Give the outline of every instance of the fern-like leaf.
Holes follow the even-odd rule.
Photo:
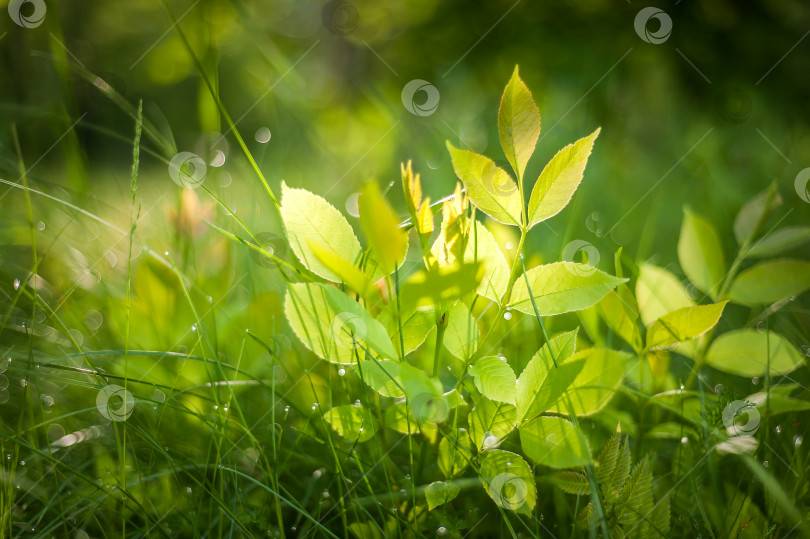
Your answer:
[[[616,508],[619,523],[628,530],[630,536],[648,537],[649,526],[648,522],[651,518],[653,507],[652,474],[650,458],[645,458],[634,468],[621,493]]]
[[[649,518],[649,525],[654,536],[663,537],[668,537],[671,529],[671,523],[670,502],[669,497],[665,497],[656,504]]]
[[[586,495],[590,494],[590,486],[587,478],[583,473],[568,470],[564,470],[552,473],[549,477],[550,481],[564,492],[571,494]]]
[[[599,456],[599,466],[596,476],[605,498],[608,503],[614,503],[618,500],[624,486],[630,474],[632,459],[628,440],[623,438],[619,432],[613,434]]]

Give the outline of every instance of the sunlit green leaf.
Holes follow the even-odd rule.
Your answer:
[[[709,348],[705,359],[709,365],[721,371],[746,377],[763,376],[768,371],[772,377],[787,374],[803,364],[803,359],[799,351],[785,338],[774,332],[761,332],[751,329],[741,329],[725,333],[714,340]]]
[[[523,514],[530,515],[536,504],[537,496],[535,479],[530,467],[521,456],[510,452],[496,449],[490,449],[483,452],[480,456],[480,468],[479,473],[487,493],[497,505],[505,509],[518,512]]]
[[[699,336],[715,326],[723,312],[727,301],[719,303],[686,307],[675,310],[661,317],[648,328],[646,339],[646,345],[648,349],[653,349],[673,345]]]
[[[678,244],[678,256],[682,270],[691,281],[701,290],[713,298],[717,296],[721,282],[725,276],[727,270],[722,245],[712,224],[705,219],[685,209],[683,221]]]
[[[587,160],[592,150],[594,142],[599,134],[599,128],[590,135],[570,144],[558,152],[546,166],[533,187],[528,206],[528,226],[531,227],[540,222],[549,219],[561,211],[568,204],[582,179]]]
[[[563,414],[573,413],[579,416],[590,415],[602,409],[612,397],[622,380],[626,369],[626,362],[630,355],[612,350],[591,348],[578,352],[571,356],[560,365],[571,363],[584,359],[584,364],[580,372],[560,398],[553,404],[548,409]]]
[[[529,269],[527,274],[531,289],[540,316],[549,316],[584,309],[598,302],[611,290],[626,280],[609,275],[589,265],[570,262],[559,262],[539,266]],[[521,275],[515,283],[509,307],[534,316],[534,311],[527,287],[525,278]]]
[[[585,465],[590,462],[590,452],[585,435],[569,421],[558,417],[538,417],[519,427],[521,446],[524,452],[533,462],[554,468],[567,468]]]
[[[353,405],[344,405],[332,408],[325,413],[323,417],[332,427],[338,434],[350,441],[356,441],[363,442],[371,439],[375,436],[378,429],[377,423],[370,411],[361,406]]]
[[[744,271],[735,279],[729,290],[728,297],[735,303],[752,306],[769,304],[798,295],[810,289],[810,262],[785,259],[763,262]]]
[[[590,494],[590,482],[585,474],[578,472],[566,470],[562,470],[553,472],[546,476],[552,483],[566,493],[584,496]]]
[[[361,269],[345,259],[331,248],[322,244],[308,240],[307,243],[310,251],[320,263],[335,275],[338,279],[363,297],[373,301],[379,301],[379,293],[373,284],[370,277],[364,273]]]
[[[401,397],[405,396],[404,389],[400,381],[400,369],[401,363],[397,361],[388,359],[381,360],[370,360],[360,361],[356,371],[363,381],[370,387],[385,397]]]
[[[507,172],[497,166],[493,161],[486,157],[467,150],[457,149],[448,142],[447,147],[450,152],[453,165],[456,174],[463,182],[470,200],[476,207],[494,219],[508,225],[520,226],[522,211],[520,194],[517,185]]]
[[[479,337],[479,329],[475,318],[470,312],[466,305],[461,302],[457,302],[447,313],[448,320],[443,340],[443,344],[452,355],[466,362],[477,349]]]
[[[446,478],[452,478],[462,473],[469,465],[470,460],[473,458],[474,454],[469,434],[465,429],[459,429],[456,436],[451,438],[447,436],[443,437],[439,444],[438,455],[438,466]]]
[[[506,403],[496,402],[481,396],[469,416],[470,436],[477,449],[496,447],[506,435],[510,433],[516,427],[516,409],[514,405]]]
[[[625,284],[620,284],[615,291],[610,291],[598,304],[599,312],[607,325],[636,351],[641,350],[641,335],[638,325],[639,312],[636,302],[629,289]]]
[[[402,321],[398,320],[397,306],[396,302],[392,302],[379,313],[378,319],[386,329],[396,350],[399,351],[402,344],[405,354],[409,354],[419,348],[426,340],[431,331],[436,328],[436,315],[434,309],[422,309],[416,310],[412,309],[408,311],[402,310]],[[402,343],[400,341],[400,323],[402,327]]]
[[[428,485],[425,489],[425,494],[428,505],[428,509],[431,510],[437,507],[445,504],[457,497],[460,492],[460,488],[451,482],[437,481]]]
[[[406,282],[400,286],[400,307],[403,312],[409,312],[422,307],[430,307],[453,301],[466,295],[476,289],[480,281],[482,270],[481,265],[466,264],[462,265],[453,264],[445,266],[432,267],[428,270],[420,270],[410,275]]]
[[[740,210],[735,219],[733,227],[734,233],[738,243],[742,245],[748,241],[752,240],[758,229],[761,228],[768,216],[781,202],[781,198],[776,189],[776,183],[774,182],[765,190],[755,196],[747,202]]]
[[[662,316],[679,308],[690,306],[696,304],[677,277],[666,269],[647,263],[642,263],[639,267],[639,274],[636,286],[636,297],[638,302],[639,310],[643,323],[648,326]]]
[[[516,394],[517,418],[519,422],[532,418],[545,412],[551,404],[557,400],[579,374],[584,364],[584,360],[572,362],[563,362],[567,357],[574,353],[576,340],[577,330],[573,330],[551,339],[550,343],[559,367],[554,367],[548,343],[543,346],[527,364],[517,381]]]
[[[319,276],[331,281],[338,282],[343,280],[319,260],[312,251],[310,245],[315,244],[338,254],[344,259],[354,263],[359,260],[362,249],[350,225],[339,211],[321,197],[302,189],[291,188],[282,182],[281,215],[292,250],[304,266]]]
[[[516,67],[504,91],[499,108],[498,122],[500,142],[506,156],[515,171],[518,178],[523,178],[526,165],[533,153],[541,128],[540,114],[529,90],[521,79]]]
[[[359,201],[360,222],[369,245],[374,253],[383,273],[390,274],[404,259],[407,253],[408,239],[405,229],[399,227],[400,220],[380,192],[376,182],[369,182],[364,186]]]
[[[510,272],[505,258],[497,244],[491,232],[484,226],[476,220],[469,234],[469,238],[465,253],[465,262],[470,263],[477,261],[482,262],[484,267],[483,277],[477,289],[478,294],[498,303],[500,303],[506,291]]]
[[[487,356],[479,359],[470,366],[469,373],[474,377],[475,385],[482,394],[491,400],[515,404],[516,377],[514,372],[504,358],[493,356]]]

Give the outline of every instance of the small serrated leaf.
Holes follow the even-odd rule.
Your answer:
[[[520,77],[517,65],[503,93],[499,109],[498,122],[500,142],[504,152],[519,179],[523,178],[526,165],[533,153],[541,128],[540,114],[529,90]]]
[[[564,492],[571,494],[582,495],[586,495],[590,494],[590,485],[588,479],[583,473],[567,470],[563,470],[553,472],[547,476],[550,481]]]

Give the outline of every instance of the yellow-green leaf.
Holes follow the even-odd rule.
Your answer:
[[[521,198],[516,184],[506,171],[498,167],[491,159],[467,150],[457,149],[448,142],[447,145],[456,175],[464,183],[468,197],[475,206],[494,219],[508,225],[520,226],[522,211]]]
[[[646,345],[648,349],[655,349],[669,346],[700,336],[717,324],[727,302],[727,300],[720,303],[685,307],[676,310],[661,317],[648,328],[646,339]]]
[[[766,235],[756,242],[746,251],[745,255],[750,258],[759,258],[773,256],[798,247],[809,241],[810,241],[810,226],[794,226],[778,229]]]
[[[678,244],[678,256],[681,267],[688,278],[701,290],[715,300],[719,292],[720,284],[727,271],[722,245],[712,224],[705,219],[685,209],[683,221]]]
[[[483,485],[487,493],[499,507],[531,516],[537,500],[537,495],[535,479],[531,469],[522,457],[513,453],[497,449],[491,449],[481,453],[479,475],[483,481]]]
[[[587,308],[601,300],[608,292],[627,279],[621,279],[607,274],[589,265],[572,262],[558,262],[531,268],[526,272],[537,309],[540,316],[550,316]],[[522,274],[516,282],[511,295],[510,307],[527,314],[535,315],[534,310],[524,276]]]
[[[473,442],[478,450],[495,447],[501,442],[503,437],[510,433],[516,426],[516,409],[514,405],[506,403],[496,402],[481,396],[469,416],[470,435]]]
[[[585,435],[569,421],[558,417],[539,417],[523,425],[519,429],[521,445],[526,456],[536,463],[558,469],[582,466],[590,462],[590,451]]]
[[[548,219],[560,212],[569,202],[582,180],[585,167],[600,129],[559,151],[546,166],[533,187],[528,207],[528,226],[531,227],[538,223]]]
[[[768,372],[772,376],[778,376],[790,373],[804,363],[801,353],[784,337],[774,332],[761,332],[751,329],[741,329],[722,334],[716,338],[710,346],[705,358],[707,363],[718,370],[729,373],[747,377],[762,376]]]
[[[456,438],[443,437],[439,444],[438,457],[438,466],[446,478],[452,478],[459,475],[469,466],[469,462],[473,457],[472,443],[468,432],[463,429],[458,429]]]
[[[371,439],[375,436],[378,429],[378,425],[371,412],[361,406],[353,405],[344,405],[332,408],[325,413],[323,417],[339,435],[350,441],[355,441],[363,442]]]
[[[451,482],[437,481],[428,485],[425,489],[425,494],[428,505],[428,510],[431,510],[437,507],[445,504],[457,497],[460,492],[460,488],[455,484]]]
[[[783,259],[763,262],[744,271],[735,279],[727,296],[735,303],[751,306],[769,304],[798,295],[810,289],[810,262],[797,260]]]
[[[321,197],[302,189],[291,188],[282,182],[281,215],[292,250],[305,267],[320,277],[339,283],[342,279],[332,271],[315,256],[310,246],[314,244],[329,249],[339,254],[344,259],[354,263],[359,260],[362,249],[350,225],[339,211]]]
[[[522,179],[527,163],[532,155],[541,129],[541,123],[539,111],[528,88],[519,76],[517,65],[505,89],[500,103],[498,121],[500,142],[504,152],[518,178]]]
[[[379,300],[379,293],[371,281],[370,277],[359,268],[350,262],[346,260],[330,247],[312,241],[308,241],[308,246],[315,258],[334,274],[337,278],[363,297],[375,302],[374,300]]]
[[[470,312],[466,305],[461,302],[457,302],[449,311],[446,316],[449,317],[443,340],[443,344],[452,355],[466,362],[477,349],[479,337],[479,329],[475,318]]]
[[[584,363],[581,370],[565,392],[553,403],[549,406],[549,410],[564,414],[574,413],[578,416],[592,415],[602,409],[612,397],[623,379],[626,369],[626,362],[630,355],[607,349],[590,348],[576,353],[563,362],[560,366],[584,359]]]
[[[490,400],[515,404],[516,377],[514,372],[505,359],[497,356],[480,357],[470,368],[468,373],[474,377],[475,384],[479,391]]]
[[[642,263],[639,267],[639,274],[636,286],[636,297],[638,302],[639,310],[643,323],[648,326],[663,315],[680,308],[694,305],[695,303],[679,280],[672,273],[665,269],[648,263]]]
[[[382,271],[386,274],[392,273],[397,265],[401,264],[406,255],[408,239],[405,229],[399,227],[400,221],[389,204],[381,194],[377,182],[369,182],[364,186],[359,201],[360,222],[369,245],[375,254]]]
[[[620,284],[615,291],[610,291],[598,304],[599,312],[607,325],[636,351],[641,350],[641,335],[638,325],[638,306],[629,289],[625,284]]]
[[[483,278],[476,291],[480,295],[498,303],[500,303],[506,291],[510,271],[505,258],[497,244],[491,232],[483,225],[476,220],[470,232],[464,259],[468,264],[477,261],[483,262],[484,270]]]

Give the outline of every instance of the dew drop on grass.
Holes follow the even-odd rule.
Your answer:
[[[20,285],[20,280],[15,278],[13,282],[13,287],[15,291],[19,289]]]
[[[801,446],[803,442],[803,437],[800,435],[796,435],[794,438],[794,447],[798,448],[801,447]]]
[[[286,407],[285,405],[284,411],[285,413],[289,412],[290,408],[290,407],[288,404]]]
[[[504,312],[503,316],[505,320],[510,320],[512,317],[512,313],[508,311]]]
[[[313,403],[312,408],[312,410],[316,410],[318,406],[318,405],[317,401],[316,403]]]
[[[192,493],[192,488],[190,487],[186,487],[185,492],[186,490],[186,494],[191,495]]]
[[[165,252],[164,250],[164,255],[167,256],[169,255],[169,251],[167,249]]]
[[[757,324],[757,329],[760,333],[764,333],[766,331],[767,327],[765,321],[759,321]]]
[[[778,425],[775,427],[775,431],[778,436],[779,433],[780,435],[782,431],[781,426]]]
[[[346,371],[345,370],[344,368],[340,368],[338,371],[338,375],[340,376],[344,376]]]
[[[191,327],[191,331],[194,332],[196,332],[197,328],[196,324],[193,324]]]
[[[345,205],[346,210],[351,216],[355,217],[359,217],[359,193],[353,193],[348,196],[346,200]]]
[[[272,136],[270,130],[266,127],[260,127],[255,133],[255,140],[260,143],[264,144],[268,143]]]
[[[513,248],[513,243],[509,241],[508,240],[505,244],[506,251],[507,250],[512,250]]]
[[[447,528],[443,526],[442,526],[438,528],[436,533],[440,536],[443,536],[447,534]]]
[[[717,384],[714,388],[715,395],[716,394],[720,394],[723,390],[723,385],[721,384]]]
[[[22,387],[26,387],[28,384],[27,380],[24,378],[20,380],[20,386]]]
[[[681,443],[683,444],[687,444],[688,442],[688,437],[684,436],[683,438],[682,436]]]
[[[763,463],[763,465],[766,469],[768,467],[769,463],[766,459]]]
[[[760,378],[758,377],[753,377],[752,380],[752,384],[757,385],[759,384]]]
[[[37,224],[37,229],[40,231],[44,231],[46,227],[45,223],[43,221],[39,221]]]
[[[41,398],[43,405],[47,407],[51,407],[54,403],[54,399],[52,396],[48,395],[43,395]]]

